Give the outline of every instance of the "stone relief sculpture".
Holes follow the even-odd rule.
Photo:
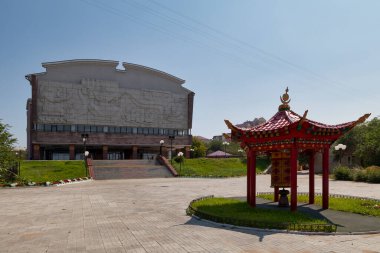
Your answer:
[[[144,127],[178,128],[187,129],[187,95],[161,91],[149,90],[142,90],[121,88],[117,82],[102,80],[97,80],[83,79],[79,84],[47,81],[40,81],[37,106],[39,123],[72,124],[110,125]]]

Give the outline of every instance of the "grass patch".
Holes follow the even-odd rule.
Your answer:
[[[373,200],[369,200],[357,198],[351,198],[329,197],[329,209],[339,211],[355,213],[364,215],[368,215],[380,217],[380,201]],[[297,201],[303,203],[308,203],[308,195],[301,194],[297,196]],[[262,194],[258,195],[258,197],[270,200],[273,200],[273,194]],[[315,198],[315,205],[322,206],[322,196],[317,195]]]
[[[52,182],[65,179],[70,179],[84,177],[86,176],[84,164],[84,161],[21,161],[21,177],[27,181],[40,182],[45,182],[47,181]]]
[[[310,229],[310,225],[330,225],[326,220],[318,219],[307,214],[299,212],[290,212],[287,210],[277,210],[255,207],[257,208],[251,208],[246,202],[235,199],[221,198],[208,198],[196,201],[195,201],[190,204],[191,208],[188,208],[190,215],[192,210],[197,215],[203,218],[219,222],[235,225],[248,226],[262,228],[300,230],[301,226],[308,225]],[[326,232],[326,227],[322,230]]]
[[[182,164],[181,169],[179,164],[173,160],[173,165],[181,177],[182,176],[205,177],[227,177],[246,176],[246,164],[239,158],[219,158],[221,159],[213,158],[195,158],[193,159],[186,159]],[[256,168],[258,173],[263,171],[269,164],[269,160],[262,158],[257,158],[257,164]]]

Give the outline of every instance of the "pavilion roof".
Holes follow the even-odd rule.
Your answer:
[[[290,99],[289,100],[288,89],[286,89],[286,93],[280,98],[282,103],[279,107],[278,111],[274,116],[264,123],[250,128],[238,127],[234,125],[229,121],[225,120],[226,124],[230,130],[234,140],[241,140],[241,137],[245,136],[244,139],[254,137],[255,139],[259,138],[279,137],[283,135],[288,135],[291,129],[299,130],[304,129],[304,136],[311,134],[323,136],[327,135],[337,139],[342,134],[353,128],[356,125],[365,121],[371,114],[365,114],[357,120],[335,125],[330,125],[311,120],[306,118],[308,111],[306,110],[302,116],[291,110],[289,105]]]
[[[359,123],[366,121],[364,120],[371,114],[366,114],[357,120],[335,125],[330,125],[311,120],[306,118],[306,112],[303,117],[296,113],[291,110],[286,111],[280,111],[276,113],[273,117],[266,122],[260,125],[255,126],[251,128],[242,128],[232,125],[227,119],[226,122],[227,126],[232,130],[237,130],[243,132],[249,131],[250,132],[256,132],[271,131],[280,130],[296,123],[301,123],[306,122],[313,126],[317,128],[336,130],[345,129],[343,128],[352,127]]]

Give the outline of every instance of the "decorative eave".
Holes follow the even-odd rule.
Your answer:
[[[301,116],[291,110],[289,105],[287,103],[290,101],[287,95],[288,88],[281,99],[283,103],[279,108],[279,111],[268,121],[260,125],[250,128],[241,128],[234,125],[228,120],[225,120],[226,125],[231,131],[231,138],[236,141],[240,141],[242,145],[251,146],[258,146],[262,147],[266,146],[272,148],[272,146],[284,148],[291,144],[293,138],[299,139],[299,142],[305,147],[313,147],[331,145],[335,140],[358,124],[363,123],[370,115],[369,113],[365,114],[358,119],[357,120],[336,125],[328,125],[307,119],[308,110]]]

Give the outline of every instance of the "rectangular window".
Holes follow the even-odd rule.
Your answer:
[[[159,135],[159,129],[158,128],[154,128],[153,131],[154,136],[155,135]]]
[[[133,134],[137,134],[137,128],[135,126],[133,129]]]
[[[139,134],[143,134],[143,129],[141,128],[137,128],[137,133]]]
[[[119,127],[115,127],[115,133],[120,133],[121,132],[121,128]]]
[[[97,126],[96,128],[96,132],[100,133],[104,132],[104,127],[102,126]]]
[[[76,130],[76,125],[71,125],[71,132],[75,132]]]
[[[121,133],[126,133],[127,132],[127,128],[125,127],[121,127]]]
[[[44,125],[42,124],[37,124],[37,131],[44,131]]]
[[[56,128],[57,132],[63,132],[63,125],[57,125]]]
[[[85,125],[84,128],[84,132],[91,132],[91,126],[89,125]]]
[[[108,132],[108,126],[104,126],[103,132],[106,133]]]
[[[132,134],[133,132],[133,128],[129,127],[127,127],[127,134]]]
[[[149,128],[143,128],[143,133],[144,135],[148,135],[149,133]]]
[[[84,131],[85,133],[85,129],[84,125],[77,125],[77,132],[83,133]]]
[[[168,135],[174,135],[174,130],[172,129],[168,129]]]
[[[44,127],[44,131],[49,132],[51,132],[51,125],[47,124],[45,124]]]

